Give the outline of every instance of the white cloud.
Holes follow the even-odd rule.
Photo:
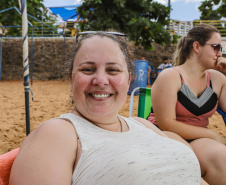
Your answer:
[[[200,5],[196,5],[195,7],[198,12],[200,10],[198,9]]]
[[[171,4],[172,3],[179,1],[185,1],[183,0],[171,0]]]
[[[185,3],[196,2],[200,2],[204,0],[170,0],[171,5],[172,3],[180,1]],[[153,0],[155,1],[162,4],[167,5],[168,5],[169,0]]]
[[[201,2],[205,0],[186,0],[185,3],[196,2]]]
[[[153,0],[156,2],[160,3],[164,5],[168,5],[168,2],[169,0]],[[182,1],[180,0],[170,0],[170,1],[170,3],[173,3],[177,1]],[[185,0],[181,0],[183,1]]]
[[[172,3],[180,1],[185,3],[196,2],[194,3],[205,1],[203,0],[170,0],[171,4]],[[168,0],[153,0],[155,1],[165,5],[168,4]]]
[[[74,5],[81,4],[82,0],[63,0],[65,1],[57,0],[59,1],[53,0],[44,0],[43,4],[47,7],[52,7],[61,6]]]
[[[82,2],[82,0],[74,0],[75,2],[75,4],[81,4]]]
[[[166,0],[153,0],[156,2],[166,5],[168,1]]]
[[[156,2],[160,3],[164,5],[168,5],[168,2],[169,0],[153,0]],[[170,3],[171,3],[178,1],[182,1],[180,0],[170,0],[170,1]],[[181,0],[183,1],[185,0]]]

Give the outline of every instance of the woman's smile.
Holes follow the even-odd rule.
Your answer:
[[[111,96],[110,94],[92,94],[90,95],[96,98],[105,98]]]

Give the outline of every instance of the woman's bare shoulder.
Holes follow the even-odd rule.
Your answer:
[[[152,91],[159,90],[169,91],[169,90],[173,92],[178,91],[181,87],[181,79],[179,74],[176,70],[172,68],[168,68],[168,69],[163,70],[156,79],[154,83],[153,82]]]
[[[77,141],[76,133],[72,124],[65,120],[57,119],[53,119],[48,121],[41,125],[28,135],[25,139],[21,146],[18,154],[14,162],[12,169],[11,175],[11,179],[12,184],[40,184],[41,181],[48,183],[53,183],[61,181],[65,184],[71,181],[72,170],[76,157],[77,145]],[[41,170],[35,171],[32,169],[43,169]],[[55,178],[48,178],[53,176]],[[41,179],[38,177],[42,177]]]
[[[168,68],[166,69],[165,69],[161,72],[160,73],[156,79],[156,81],[158,81],[162,83],[166,83],[180,81],[180,77],[178,72],[173,68]]]
[[[76,139],[77,137],[77,135],[74,127],[72,123],[66,120],[62,119],[52,119],[45,122],[38,127],[32,132],[28,135],[28,136],[24,141],[21,147],[22,149],[23,147],[23,145],[34,143],[45,143],[49,142],[50,143],[59,142],[59,140],[67,142],[72,138]]]
[[[221,72],[217,70],[213,69],[208,69],[210,70],[207,70],[211,77],[222,77],[222,78],[226,76]]]

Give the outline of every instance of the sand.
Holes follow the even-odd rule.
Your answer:
[[[23,84],[23,81],[0,81],[0,154],[5,153],[15,148],[19,147],[22,142],[26,136],[25,106],[25,96]],[[34,101],[32,101],[30,93],[30,127],[31,131],[33,130],[41,123],[52,118],[60,116],[60,114],[66,113],[71,110],[70,101],[70,87],[69,83],[64,82],[60,81],[33,81],[33,84],[31,85],[34,95]],[[216,112],[210,120],[209,128],[214,130],[222,135],[226,138],[226,129],[222,117]],[[127,99],[125,104],[120,111],[120,115],[127,117],[129,116],[130,97],[128,94]],[[135,96],[134,101],[134,107],[133,116],[137,115],[138,96]]]

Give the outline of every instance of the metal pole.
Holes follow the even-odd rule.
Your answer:
[[[30,118],[29,101],[29,92],[30,88],[29,83],[29,68],[28,51],[28,26],[27,13],[27,9],[26,0],[20,0],[21,5],[22,21],[22,30],[23,48],[23,59],[24,77],[24,83],[25,97],[25,101],[26,119],[26,134],[27,136],[30,132]]]
[[[2,57],[3,59],[2,54],[2,47],[3,41],[2,43],[3,38],[2,38],[4,34],[6,28],[2,27],[1,41],[0,54],[0,80],[1,82],[2,72]]]
[[[0,80],[1,82],[2,70],[2,35],[1,37],[1,41],[0,54]]]
[[[33,83],[33,26],[32,28],[32,32],[31,36],[32,34],[31,41],[31,86]]]
[[[66,38],[65,31],[65,21],[64,23],[63,29],[64,43],[64,63],[66,60],[66,39],[65,36]]]
[[[64,36],[64,63],[66,60],[66,42],[65,33]]]
[[[168,6],[170,8],[171,5],[170,0],[168,0]],[[168,19],[170,20],[170,13],[169,13],[169,16]],[[171,12],[171,11],[170,12]]]

